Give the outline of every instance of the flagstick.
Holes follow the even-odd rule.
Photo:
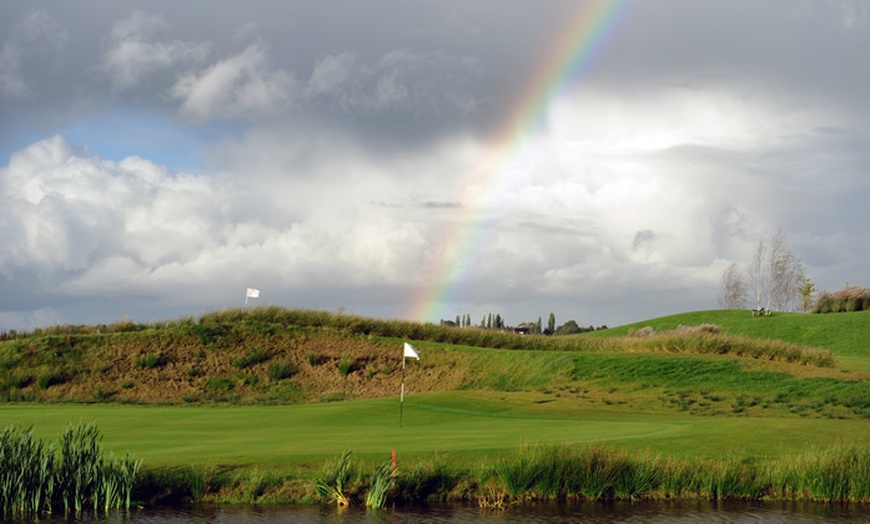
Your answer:
[[[404,388],[405,362],[405,358],[403,354],[402,369],[401,389],[400,402],[400,428],[402,427],[403,415],[403,410]]]

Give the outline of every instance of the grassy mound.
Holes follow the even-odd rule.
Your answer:
[[[860,394],[864,374],[844,374],[831,369],[835,361],[831,351],[777,340],[717,332],[713,329],[675,330],[646,337],[526,336],[488,330],[455,328],[400,321],[388,321],[314,311],[269,307],[209,313],[201,318],[145,325],[128,322],[99,326],[59,326],[35,331],[0,342],[0,394],[6,401],[161,403],[291,404],[393,396],[398,392],[402,340],[411,340],[426,351],[426,358],[408,368],[408,380],[419,391],[440,391],[457,389],[538,390],[554,395],[572,394],[583,400],[650,409],[662,407],[707,414],[775,409],[801,413],[811,409],[823,416],[863,416],[867,408]]]
[[[413,501],[428,497],[417,488],[429,482],[440,485],[432,494],[496,505],[530,498],[615,496],[619,487],[605,474],[597,492],[571,487],[568,478],[533,478],[543,457],[562,453],[569,463],[586,451],[575,447],[603,443],[619,447],[602,455],[603,460],[656,472],[658,484],[649,484],[645,497],[866,499],[864,487],[825,492],[796,480],[828,465],[808,459],[811,449],[830,454],[831,462],[857,460],[864,468],[870,419],[870,365],[865,339],[870,312],[822,316],[779,314],[764,319],[733,311],[688,313],[584,335],[543,337],[269,307],[215,312],[195,318],[148,324],[128,322],[96,326],[61,326],[0,335],[0,422],[34,428],[34,434],[51,438],[73,421],[94,419],[105,432],[106,450],[129,451],[145,460],[144,482],[162,494],[168,484],[179,498],[208,499],[209,493],[223,501],[316,501],[317,466],[350,446],[366,471],[380,471],[391,450],[398,449],[408,472],[384,499]],[[398,427],[402,342],[408,340],[420,350],[422,360],[409,362],[406,372],[405,424]],[[362,477],[347,478],[350,500],[369,499]],[[681,488],[664,484],[667,475],[688,471],[693,479]],[[760,482],[728,487],[736,472],[750,474]],[[525,456],[515,450],[530,443],[554,450]],[[853,477],[854,463],[831,473]],[[659,453],[662,459],[643,459],[645,453]]]
[[[749,337],[754,339],[777,340],[802,346],[826,349],[832,352],[838,360],[852,368],[870,372],[870,311],[860,311],[827,315],[820,315],[800,313],[775,313],[769,317],[753,317],[749,311],[729,310],[711,310],[686,313],[661,317],[601,331],[580,335],[589,338],[606,338],[626,336],[630,331],[637,331],[649,327],[656,332],[674,330],[681,326],[695,326],[703,324],[717,325],[724,334]]]

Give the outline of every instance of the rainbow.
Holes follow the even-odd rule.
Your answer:
[[[443,317],[446,306],[461,302],[465,282],[462,277],[475,265],[480,246],[491,226],[489,216],[502,195],[517,182],[499,175],[524,144],[540,127],[551,101],[564,85],[582,77],[590,68],[603,44],[631,0],[578,0],[576,10],[564,30],[560,31],[545,60],[515,104],[497,133],[490,152],[467,176],[469,186],[480,188],[472,201],[466,201],[450,227],[445,228],[438,243],[439,252],[425,277],[425,284],[414,298],[411,307],[411,318],[423,321],[436,321]]]

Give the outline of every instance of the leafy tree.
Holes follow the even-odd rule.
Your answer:
[[[559,327],[555,332],[555,334],[560,335],[567,335],[579,333],[583,331],[579,326],[574,320],[569,320]]]
[[[552,334],[555,332],[556,324],[554,313],[550,312],[548,320],[548,325],[546,333],[548,334]]]
[[[800,292],[800,311],[811,312],[815,305],[817,290],[814,283],[807,277],[803,276],[799,292]]]

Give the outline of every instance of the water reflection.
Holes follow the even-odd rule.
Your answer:
[[[586,523],[691,523],[697,522],[728,523],[785,523],[870,522],[870,507],[853,505],[831,505],[796,503],[713,503],[703,502],[641,503],[614,503],[540,504],[512,508],[506,511],[483,510],[474,505],[438,505],[423,507],[398,507],[385,510],[367,510],[363,508],[350,508],[341,511],[333,507],[297,506],[231,508],[202,507],[181,509],[170,508],[139,510],[128,514],[116,513],[107,517],[93,518],[87,515],[75,521],[131,524],[162,523],[174,524],[213,523],[272,524],[288,522],[307,524],[334,524],[473,523],[530,523],[553,524],[581,522]],[[44,522],[64,522],[62,518],[56,516]]]

